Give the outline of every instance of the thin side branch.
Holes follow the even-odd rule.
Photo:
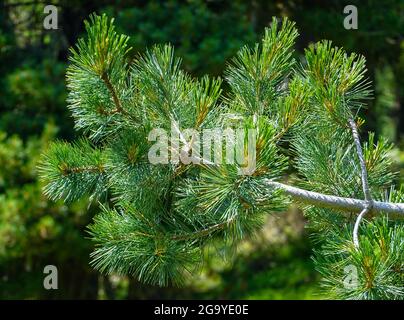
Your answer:
[[[356,124],[353,118],[349,118],[349,122],[356,147],[359,160],[361,168],[361,175],[363,191],[365,199],[368,203],[367,207],[363,209],[361,213],[358,216],[354,226],[353,235],[353,239],[355,247],[359,248],[358,232],[360,223],[365,214],[372,210],[373,203],[368,182],[368,175],[362,149],[359,135]]]
[[[75,174],[80,173],[103,173],[104,171],[104,167],[102,166],[93,166],[73,167],[65,167],[61,166],[60,169],[63,175]]]
[[[366,201],[371,201],[372,199],[370,192],[369,184],[368,181],[368,177],[365,160],[364,158],[362,149],[358,132],[357,127],[355,122],[351,117],[349,120],[349,124],[351,128],[352,133],[356,147],[361,169],[361,174],[362,184],[364,196]]]
[[[101,78],[106,86],[112,97],[114,102],[115,107],[117,112],[123,112],[120,101],[112,84],[109,79],[108,75],[104,72],[101,77]]]
[[[135,121],[140,121],[137,117],[132,114],[128,113],[122,106],[119,98],[114,87],[111,82],[107,74],[103,73],[101,76],[101,78],[111,95],[115,106],[115,109],[107,113],[112,114],[119,113],[126,116],[130,117],[131,119]]]
[[[180,150],[183,150],[179,152],[179,157],[183,151],[186,155],[187,154],[191,151],[195,136],[193,135],[190,141],[188,142],[181,131],[177,123],[174,119],[171,119],[172,124],[174,129],[179,136],[179,137],[181,141],[185,146]],[[207,159],[203,158],[201,158],[199,154],[197,155],[193,155],[189,157],[190,162],[195,163],[193,164],[210,165],[215,165],[215,164]],[[176,171],[176,175],[178,175],[183,170],[184,166],[183,162],[181,162],[177,168]],[[178,152],[178,151],[174,149],[174,151],[172,148],[172,152]]]
[[[365,207],[358,216],[355,223],[353,233],[353,241],[356,248],[359,248],[359,242],[358,235],[359,225],[361,221],[365,214],[366,215],[369,211],[369,207]]]
[[[234,221],[234,218],[222,222],[214,225],[213,225],[201,230],[188,234],[180,235],[176,235],[171,238],[174,240],[185,240],[194,239],[206,236],[213,233],[213,232],[218,231],[223,229],[229,225]]]
[[[293,198],[302,202],[308,204],[345,211],[358,213],[369,206],[369,203],[365,200],[328,195],[316,192],[305,190],[267,179],[265,182],[267,186],[269,186],[280,189]],[[378,212],[383,211],[387,213],[391,213],[404,214],[404,203],[393,203],[389,202],[373,201],[372,211],[373,210]]]

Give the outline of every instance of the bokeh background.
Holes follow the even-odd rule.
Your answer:
[[[85,229],[97,210],[82,201],[69,206],[47,201],[42,194],[36,171],[38,157],[50,141],[57,138],[70,141],[76,137],[66,105],[65,73],[69,48],[83,35],[83,22],[92,12],[105,13],[115,18],[118,30],[131,36],[132,54],[140,52],[152,44],[169,42],[175,46],[177,55],[183,58],[183,68],[196,77],[206,74],[221,75],[227,63],[240,47],[258,42],[273,16],[286,16],[295,21],[300,32],[295,55],[299,59],[308,44],[323,39],[330,39],[337,45],[367,56],[368,76],[373,82],[374,98],[362,115],[367,121],[366,128],[386,137],[397,144],[393,154],[396,170],[404,171],[404,52],[404,0],[362,1],[312,1],[296,0],[292,1],[188,0],[149,1],[75,0],[36,1],[24,0],[3,0],[0,4],[0,299],[144,299],[148,298],[297,299],[328,298],[319,289],[319,278],[310,259],[312,244],[306,230],[304,217],[298,209],[292,208],[287,212],[269,217],[265,227],[255,238],[243,241],[234,255],[229,255],[225,246],[206,250],[206,262],[201,273],[189,280],[185,288],[161,288],[142,285],[132,278],[101,275],[89,267],[89,256],[92,246]],[[43,286],[43,267],[49,264],[57,266],[59,273],[59,290],[45,290]],[[359,21],[358,30],[346,30],[343,26],[343,8],[349,4],[357,5]],[[58,30],[43,29],[44,5],[53,4],[58,8]]]

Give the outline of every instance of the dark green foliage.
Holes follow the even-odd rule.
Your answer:
[[[64,80],[65,68],[65,63],[58,62],[53,59],[46,59],[40,63],[36,63],[32,61],[28,61],[11,71],[1,79],[2,88],[0,109],[2,113],[0,120],[0,126],[2,130],[10,133],[15,133],[25,138],[29,136],[41,133],[48,122],[52,119],[60,129],[60,134],[67,135],[72,133],[72,122],[67,119],[68,110],[64,108],[66,96]],[[52,83],[56,85],[48,85]]]
[[[37,298],[50,298],[50,292],[43,289],[43,269],[45,265],[54,264],[58,267],[60,288],[51,296],[55,298],[90,298],[95,296],[94,287],[98,276],[88,265],[88,256],[91,251],[91,243],[84,239],[85,235],[84,228],[91,220],[93,210],[80,201],[68,207],[62,203],[52,203],[43,196],[40,183],[35,179],[37,175],[36,165],[40,155],[55,136],[57,131],[54,125],[47,125],[43,134],[39,137],[32,137],[26,142],[16,135],[8,136],[0,131],[0,165],[2,169],[0,173],[0,272],[2,276],[0,283],[0,299]],[[69,277],[79,278],[86,290],[79,288]]]
[[[116,17],[117,28],[123,33],[132,35],[129,42],[136,52],[142,52],[148,47],[158,44],[170,43],[175,47],[178,55],[183,58],[183,69],[198,75],[210,74],[217,75],[222,74],[226,61],[236,53],[238,49],[247,43],[251,43],[257,39],[257,35],[254,30],[248,16],[248,3],[241,1],[230,1],[210,2],[198,0],[194,1],[157,1],[153,0],[139,5],[123,9],[111,6],[104,10],[107,14]]]

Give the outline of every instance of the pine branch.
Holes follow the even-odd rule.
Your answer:
[[[316,192],[306,190],[270,180],[265,180],[265,184],[268,186],[277,188],[282,190],[287,194],[294,198],[307,204],[315,205],[319,207],[331,208],[344,211],[355,212],[359,212],[368,207],[368,202],[364,200],[328,195]],[[397,203],[374,201],[372,209],[373,211],[380,212],[404,214],[404,203]]]
[[[293,48],[298,33],[293,23],[286,19],[279,25],[275,18],[260,43],[252,49],[244,46],[225,73],[231,91],[224,99],[221,93],[221,79],[194,79],[180,69],[180,59],[176,58],[171,45],[156,46],[134,61],[128,62],[128,37],[117,33],[112,20],[104,16],[92,15],[86,24],[87,38],[78,40],[77,48],[72,50],[68,72],[69,104],[77,129],[83,129],[89,140],[83,139],[75,144],[60,142],[53,144],[41,160],[39,171],[45,184],[43,193],[54,200],[63,199],[69,203],[85,196],[100,201],[101,210],[89,229],[96,246],[91,264],[101,272],[133,275],[143,282],[162,285],[181,283],[191,268],[199,266],[202,259],[202,248],[213,235],[234,241],[253,234],[262,227],[265,215],[286,210],[291,198],[304,205],[309,224],[323,242],[315,263],[337,297],[360,299],[384,297],[403,298],[402,273],[404,227],[402,220],[381,214],[359,224],[368,211],[404,215],[404,189],[394,190],[395,173],[391,171],[390,145],[381,140],[374,144],[372,133],[362,148],[356,124],[352,116],[370,94],[369,82],[364,79],[366,69],[364,57],[353,54],[347,55],[344,49],[333,47],[329,40],[318,43],[306,50],[306,62],[300,71],[294,69]],[[197,131],[209,128],[255,130],[255,170],[253,175],[239,175],[243,164],[223,161],[211,162],[194,147],[201,138],[180,128],[192,128]],[[182,162],[156,166],[149,161],[150,150],[161,145],[160,154],[187,155],[191,163]],[[342,288],[343,266],[357,266],[360,277],[357,289]],[[174,146],[167,135],[154,145],[148,139],[151,130],[156,128],[170,130],[179,137]],[[278,182],[287,174],[291,162],[302,179],[299,188]],[[355,225],[351,225],[350,215],[343,215],[341,211],[358,214]],[[249,155],[246,139],[240,147]],[[361,242],[359,247],[358,234],[361,229]],[[101,205],[108,201],[111,208]]]

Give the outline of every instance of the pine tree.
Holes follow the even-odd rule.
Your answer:
[[[79,40],[76,48],[72,49],[67,76],[69,93],[68,102],[77,128],[85,136],[75,143],[57,142],[50,145],[40,164],[45,194],[52,200],[64,199],[67,203],[85,197],[100,203],[100,211],[88,229],[95,246],[91,264],[101,272],[133,275],[143,282],[164,286],[171,284],[178,285],[201,265],[203,247],[217,238],[235,245],[240,238],[251,236],[262,226],[265,215],[283,211],[293,202],[299,204],[308,219],[316,246],[314,258],[318,271],[322,274],[324,287],[331,297],[353,299],[403,299],[404,295],[404,188],[396,188],[397,173],[391,171],[391,144],[369,132],[367,142],[361,143],[359,131],[365,122],[357,114],[371,96],[370,84],[366,79],[365,57],[334,47],[330,41],[322,41],[310,46],[305,52],[305,62],[299,63],[294,59],[293,46],[298,33],[293,22],[284,19],[280,23],[274,18],[270,27],[266,29],[261,43],[252,48],[243,47],[227,68],[225,78],[230,92],[222,93],[222,79],[205,77],[196,80],[180,69],[180,62],[170,45],[157,45],[132,61],[128,61],[128,37],[115,32],[113,21],[104,16],[93,15],[85,23],[88,37]],[[192,128],[198,131],[209,128],[232,128],[255,133],[255,169],[247,174],[240,174],[243,164],[221,161],[211,163],[192,151],[197,137],[186,135],[183,128]],[[197,160],[190,163],[171,161],[165,164],[152,164],[148,156],[154,142],[150,141],[149,134],[155,128],[173,131],[180,136],[181,151]],[[180,156],[171,137],[169,155]],[[243,140],[240,147],[246,153],[247,143]]]

